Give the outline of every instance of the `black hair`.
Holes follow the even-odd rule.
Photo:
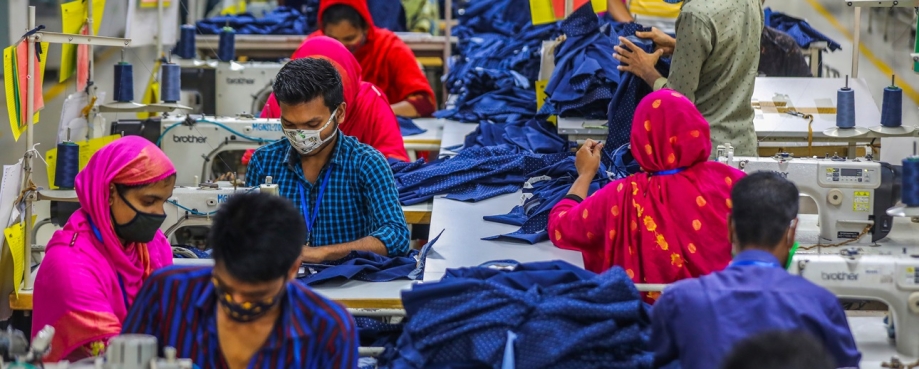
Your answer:
[[[122,194],[126,194],[128,192],[141,189],[152,186],[154,184],[163,181],[171,179],[176,178],[176,174],[175,173],[159,181],[147,183],[136,185],[120,184],[116,183],[114,184],[117,191]]]
[[[741,248],[750,245],[772,248],[778,245],[790,225],[791,221],[797,217],[799,205],[799,192],[796,186],[778,173],[774,172],[763,171],[753,173],[738,181],[732,190],[731,197],[733,206],[731,216],[735,229],[738,243]]]
[[[837,367],[834,359],[828,352],[823,344],[806,332],[800,331],[772,331],[755,335],[738,342],[721,363],[721,369],[833,369]]]
[[[213,249],[213,257],[216,263],[220,263],[236,279],[249,283],[267,282],[286,276],[301,254],[306,227],[300,212],[288,199],[277,196],[263,193],[246,193],[232,196],[219,209],[213,219],[213,223],[208,235],[208,243]]]
[[[335,68],[329,61],[319,58],[302,58],[293,60],[284,65],[278,73],[273,86],[273,91],[278,101],[291,106],[308,102],[321,97],[330,111],[334,111],[344,101],[343,88],[341,77]]]
[[[356,9],[348,5],[342,4],[336,4],[327,8],[323,13],[321,21],[323,25],[327,25],[338,24],[343,21],[347,21],[354,27],[361,30],[366,30],[369,28],[367,22]]]

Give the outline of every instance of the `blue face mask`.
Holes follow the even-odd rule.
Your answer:
[[[278,294],[266,300],[260,301],[239,303],[235,302],[231,295],[223,290],[218,284],[216,279],[212,277],[212,282],[215,288],[215,293],[220,304],[224,309],[229,317],[235,321],[243,323],[250,322],[264,315],[279,303],[286,289],[286,279],[284,286]]]

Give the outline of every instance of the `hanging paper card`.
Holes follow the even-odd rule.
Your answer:
[[[61,4],[62,24],[62,32],[72,34],[80,34],[87,20],[88,12],[85,4],[85,0],[77,0]],[[77,45],[71,44],[62,44],[61,63],[59,74],[59,82],[64,82],[73,75],[76,70]],[[106,0],[93,0],[93,34],[98,35],[101,24],[103,19]]]
[[[532,19],[532,23],[535,25],[550,23],[556,21],[565,19],[565,0],[530,0],[530,6]],[[589,1],[596,13],[601,13],[607,11],[607,0],[573,0],[572,12]]]
[[[25,41],[18,45],[16,53],[19,80],[20,110],[20,125],[21,131],[24,131],[28,124],[27,117],[27,104],[28,82],[28,45]],[[44,106],[42,86],[43,80],[44,68],[48,51],[48,43],[40,43],[35,46],[36,59],[34,65],[35,81],[33,85],[33,102],[34,122],[37,123],[39,119],[39,112]],[[41,51],[45,55],[40,54]]]
[[[25,251],[23,221],[3,230],[5,239],[11,253],[13,261],[13,272],[14,292],[17,297],[24,274]],[[33,216],[31,220],[33,226],[37,216]]]
[[[139,3],[142,8],[154,8],[158,7],[158,0],[139,0]],[[163,0],[162,2],[163,4],[164,9],[165,8],[169,7],[170,1],[168,0]]]
[[[19,70],[15,66],[16,57],[14,45],[4,49],[3,55],[4,83],[6,102],[11,129],[14,135],[14,139],[18,141],[19,136],[21,132],[19,125],[18,93],[16,86],[18,83],[18,77],[14,72]]]

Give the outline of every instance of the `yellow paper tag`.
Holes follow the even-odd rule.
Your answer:
[[[155,104],[159,103],[160,89],[160,85],[156,79],[157,71],[159,71],[161,66],[161,61],[154,62],[155,63],[150,76],[148,80],[148,84],[141,102],[143,104]],[[137,113],[138,119],[148,119],[157,116],[157,113],[141,112]]]
[[[545,103],[546,98],[547,100],[547,95],[545,92],[548,82],[547,80],[539,80],[535,82],[536,95],[537,99],[537,111],[539,111]],[[557,120],[556,116],[551,116],[546,120],[554,124],[557,124]]]
[[[62,28],[62,33],[75,34],[79,34],[87,20],[88,13],[84,0],[77,0],[61,4]],[[62,44],[61,61],[61,65],[59,71],[59,82],[64,82],[74,74],[76,70],[77,48],[80,45],[72,44]],[[98,36],[104,13],[106,0],[93,0],[93,34]]]
[[[532,20],[533,25],[537,25],[549,23],[556,21],[555,14],[552,5],[552,0],[529,0]]]
[[[15,82],[18,78],[18,73],[14,72],[15,48],[13,45],[4,49],[3,53],[4,83],[6,102],[10,124],[14,137],[17,141],[21,133],[19,127],[19,121],[20,117],[17,106],[16,106],[19,94],[15,87]]]
[[[84,169],[91,157],[104,146],[121,137],[120,135],[111,135],[94,139],[75,142],[80,148],[80,170]],[[57,150],[56,148],[48,150],[45,155],[45,160],[47,163],[47,171],[49,188],[53,189],[57,189],[54,183],[56,164]]]
[[[14,292],[17,299],[24,274],[24,264],[25,254],[23,221],[3,230],[7,245],[11,252],[13,263],[13,272]],[[32,224],[34,225],[37,216],[32,216]]]
[[[156,0],[140,0],[140,6],[143,8],[154,8],[158,7],[158,1]],[[171,2],[167,0],[163,0],[163,7],[164,9],[169,7]]]

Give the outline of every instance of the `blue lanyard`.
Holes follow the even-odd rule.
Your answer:
[[[123,279],[120,273],[116,273],[123,297],[124,302],[126,309],[130,309],[129,301]],[[100,230],[97,228],[89,217],[87,217],[90,226],[96,238],[99,242],[104,244]]]
[[[307,237],[306,241],[308,245],[311,242],[311,238],[313,227],[318,216],[321,201],[329,180],[333,167],[334,166],[330,164],[325,173],[325,175],[320,183],[319,190],[316,203],[312,213],[312,215],[310,215],[307,199],[305,193],[307,192],[301,183],[300,188],[301,208],[307,230]]]
[[[731,267],[751,266],[764,267],[771,267],[782,268],[778,263],[771,262],[767,262],[752,260],[744,260],[742,261],[735,261],[730,264]]]
[[[671,175],[679,173],[685,170],[687,168],[683,167],[682,168],[678,168],[674,169],[666,170],[655,172],[650,173],[651,176],[658,176]]]

